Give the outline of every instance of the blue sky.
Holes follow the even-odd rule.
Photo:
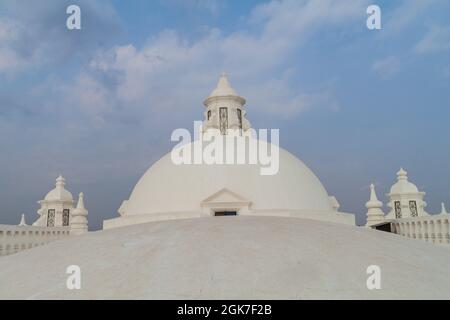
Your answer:
[[[17,223],[21,213],[27,213],[28,222],[36,218],[37,203],[53,186],[57,174],[63,173],[72,193],[85,192],[91,227],[97,230],[103,219],[117,216],[117,209],[149,166],[172,147],[169,134],[177,127],[192,128],[193,122],[202,118],[202,101],[214,86],[220,73],[225,70],[237,91],[247,98],[248,117],[255,128],[280,128],[280,143],[304,161],[319,177],[329,192],[338,198],[342,210],[356,213],[358,222],[363,224],[369,184],[374,181],[379,197],[383,202],[399,168],[403,166],[420,189],[427,192],[428,212],[439,212],[441,202],[450,203],[450,2],[444,0],[372,1],[295,0],[285,1],[158,0],[154,1],[63,1],[59,0],[25,1],[3,0],[0,4],[0,198],[2,205],[0,223]],[[82,11],[82,30],[70,31],[65,28],[65,9],[70,4],[78,4]],[[371,31],[366,28],[366,7],[374,2],[382,9],[382,30]]]

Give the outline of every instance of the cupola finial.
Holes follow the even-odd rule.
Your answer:
[[[404,170],[403,167],[397,172],[397,176],[398,180],[406,180],[408,179],[407,175],[407,171]]]
[[[64,177],[61,174],[57,177],[56,182],[56,187],[63,188],[65,187],[65,181]]]
[[[448,214],[448,211],[447,213],[446,208],[444,202],[442,202],[441,205],[441,214]]]
[[[79,209],[83,209],[83,210],[85,209],[84,202],[84,195],[82,191],[80,194],[79,192],[79,197],[77,205],[77,207],[75,208]]]
[[[27,226],[26,220],[25,218],[25,214],[23,214],[21,215],[21,219],[19,225],[20,226]]]

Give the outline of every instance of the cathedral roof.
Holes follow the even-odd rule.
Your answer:
[[[384,232],[306,219],[282,217],[262,217],[240,216],[231,218],[209,218],[163,221],[119,228],[53,242],[45,246],[0,259],[0,299],[135,299],[384,299],[450,299],[450,254],[446,248]],[[64,270],[74,262],[82,267],[82,290],[68,290],[61,276],[55,276],[56,271]],[[366,269],[374,263],[382,267],[382,290],[368,290]],[[426,281],[417,281],[418,270],[426,277]]]

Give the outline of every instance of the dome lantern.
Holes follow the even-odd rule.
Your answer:
[[[386,218],[391,219],[396,219],[412,217],[425,216],[429,215],[425,212],[426,203],[424,200],[425,192],[420,192],[415,184],[409,181],[408,178],[407,171],[402,168],[397,173],[397,182],[391,187],[390,192],[387,196],[389,197],[388,207],[391,209]]]
[[[44,199],[38,202],[42,207],[37,211],[40,216],[33,224],[33,226],[48,227],[69,227],[70,223],[70,215],[73,208],[74,202],[72,194],[65,188],[66,184],[66,181],[62,175],[59,175],[56,180],[55,187],[54,189],[47,193]]]
[[[246,119],[246,112],[244,108],[246,101],[244,98],[238,95],[231,85],[226,74],[222,73],[219,79],[216,87],[204,101],[204,105],[206,109],[204,116],[204,131],[210,129],[214,129],[218,131],[223,135],[227,134],[229,130],[239,130],[240,134],[251,128],[250,122]]]

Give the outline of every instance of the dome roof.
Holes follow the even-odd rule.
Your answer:
[[[299,218],[260,217],[241,216],[237,217],[191,219],[155,222],[90,233],[82,236],[67,238],[9,256],[0,258],[0,299],[246,299],[450,299],[450,254],[447,248],[385,232]],[[82,268],[82,290],[67,290],[63,276],[55,276],[55,270],[64,270],[74,262]],[[374,263],[382,267],[382,290],[368,290],[366,268]],[[417,278],[417,270],[421,271],[424,280]]]
[[[47,194],[44,199],[46,201],[73,201],[73,197],[71,193],[67,190],[65,188],[65,179],[60,175],[56,180],[56,187]]]
[[[230,113],[235,117],[228,118],[228,112],[223,116],[222,123],[226,129],[211,127],[202,132],[196,141],[178,147],[153,164],[137,183],[128,200],[124,201],[118,211],[121,217],[104,220],[103,227],[106,229],[139,223],[161,220],[199,217],[224,214],[241,215],[291,216],[350,224],[354,224],[354,214],[338,212],[339,204],[335,198],[329,196],[321,182],[307,166],[288,151],[266,141],[255,139],[256,131],[246,130],[251,127],[248,122],[245,130],[231,130],[228,120],[239,121],[237,107],[245,105],[245,99],[237,95],[231,87],[226,75],[222,73],[216,88],[204,102],[205,107],[221,105],[227,108],[234,104]],[[183,158],[196,164],[188,164],[184,161],[180,164],[176,164],[173,158],[173,152],[183,154]],[[224,165],[203,158],[208,154],[216,158],[222,158]],[[260,158],[264,151],[268,159]],[[237,164],[238,160],[246,164]],[[213,140],[219,144],[210,143]]]
[[[225,189],[238,196],[243,201],[248,201],[251,205],[252,210],[301,210],[329,212],[333,210],[331,206],[329,197],[321,182],[305,164],[286,150],[279,148],[279,170],[277,174],[271,175],[261,175],[261,164],[226,164],[222,165],[210,164],[187,164],[175,165],[172,161],[170,153],[165,155],[146,172],[135,187],[121,216],[130,215],[153,214],[167,212],[186,212],[199,211],[202,202],[220,191]],[[182,148],[192,148],[192,144],[187,144]],[[198,140],[194,144],[199,144]],[[258,141],[262,143],[268,142]]]
[[[408,181],[407,173],[402,167],[397,173],[397,182],[392,186],[390,190],[390,194],[408,194],[419,193],[419,191],[415,184],[412,183]]]

